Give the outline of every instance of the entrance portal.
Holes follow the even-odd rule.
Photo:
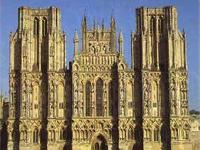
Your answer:
[[[108,150],[107,142],[103,135],[99,134],[101,135],[98,135],[94,141],[93,140],[92,146],[92,150]]]

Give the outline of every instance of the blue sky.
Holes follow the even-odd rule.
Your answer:
[[[198,0],[191,0],[193,1],[185,0],[126,0],[0,0],[0,89],[8,93],[8,81],[9,59],[9,33],[16,31],[17,27],[18,7],[22,6],[39,7],[44,7],[55,6],[61,8],[62,22],[62,26],[67,35],[66,51],[67,57],[67,62],[72,60],[73,52],[73,35],[75,30],[78,30],[80,38],[80,32],[81,22],[85,9],[89,20],[91,26],[94,18],[101,24],[103,18],[106,26],[109,26],[111,13],[116,18],[117,28],[117,32],[122,31],[124,36],[124,40],[125,56],[129,64],[130,62],[130,37],[131,31],[135,31],[136,20],[135,19],[135,8],[143,6],[150,7],[160,7],[169,5],[173,5],[177,7],[178,13],[178,20],[179,28],[182,32],[183,27],[187,35],[187,51],[189,74],[189,101],[190,109],[196,109],[200,110],[200,63],[199,59],[200,55],[199,48],[199,33],[200,35],[199,27],[200,23],[198,17],[199,19],[199,4]]]

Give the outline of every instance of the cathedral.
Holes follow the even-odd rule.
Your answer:
[[[123,34],[116,31],[116,23],[115,18],[111,16],[109,27],[95,24],[90,26],[86,16],[83,16],[81,27],[82,33],[80,38],[75,31],[73,42],[74,42],[74,54],[73,61],[69,63],[69,68],[66,64],[66,37],[61,26],[61,12],[59,8],[52,7],[46,8],[40,8],[20,7],[18,10],[18,26],[16,32],[10,34],[9,95],[9,117],[7,121],[7,150],[26,150],[30,149],[37,150],[129,150],[192,150],[190,140],[190,123],[188,113],[188,73],[186,57],[186,36],[184,32],[180,32],[178,28],[176,7],[170,6],[159,8],[150,8],[142,7],[136,9],[136,27],[135,32],[130,33],[131,43],[130,47],[131,51],[131,67],[129,67],[124,57]]]

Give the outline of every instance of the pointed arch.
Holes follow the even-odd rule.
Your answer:
[[[42,35],[45,36],[46,36],[47,32],[47,19],[44,17],[43,16],[42,23]]]
[[[154,130],[154,134],[153,132],[154,136],[154,141],[159,141],[159,127],[155,127]]]
[[[61,83],[57,85],[57,92],[56,90],[57,94],[56,92],[57,97],[58,109],[57,107],[58,111],[58,117],[63,117],[64,115],[64,85]]]
[[[65,130],[63,126],[60,130],[60,140],[64,140],[65,138]]]
[[[39,20],[36,16],[34,19],[34,29],[33,27],[34,31],[33,30],[34,34],[35,35],[39,35]]]
[[[33,143],[38,143],[39,139],[38,141],[39,134],[39,131],[36,127],[33,132]]]
[[[87,80],[85,88],[86,100],[86,116],[91,116],[92,114],[92,106],[91,91],[91,83],[92,82],[88,81]]]
[[[153,106],[152,111],[152,115],[154,116],[158,116],[158,85],[156,81],[152,81],[152,98],[151,96],[152,100],[152,108]]]
[[[111,116],[112,115],[113,107],[113,92],[112,81],[110,81],[109,86],[109,115]]]
[[[104,114],[103,109],[103,80],[99,78],[96,82],[96,115],[99,116],[103,116],[104,115],[103,112]]]

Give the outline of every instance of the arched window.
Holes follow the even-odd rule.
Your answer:
[[[34,35],[39,35],[39,20],[40,19],[36,18],[34,20]]]
[[[33,143],[38,143],[38,137],[39,133],[37,128],[36,128],[33,133]]]
[[[64,140],[65,138],[65,132],[64,128],[61,128],[60,131],[60,140]]]
[[[164,20],[165,19],[161,18],[159,20],[159,27],[160,33],[162,33],[163,35],[165,28],[164,30],[165,24]]]
[[[151,140],[151,130],[149,129],[145,129],[145,139],[150,140]]]
[[[174,130],[174,138],[177,140],[179,136],[178,131],[178,129],[176,127]]]
[[[151,96],[152,100],[152,108],[153,106],[152,111],[152,115],[154,116],[158,116],[158,86],[155,80],[154,82],[153,80],[152,85],[152,98]]]
[[[55,131],[54,130],[50,130],[49,133],[49,141],[53,141],[51,142],[55,141]]]
[[[42,34],[44,37],[47,33],[47,19],[44,17],[42,21]]]
[[[92,114],[92,109],[91,94],[91,83],[88,81],[87,80],[85,92],[86,94],[86,116],[91,116]]]
[[[99,116],[103,116],[103,81],[100,79],[98,79],[96,83],[96,115]]]
[[[113,92],[112,84],[112,80],[109,84],[109,115],[112,115],[112,112],[113,108],[112,110],[113,105],[112,107],[113,98],[113,94],[112,90]]]
[[[156,128],[154,130],[154,141],[158,141],[159,139],[159,130],[160,129]]]
[[[152,16],[150,23],[150,30],[153,35],[155,33],[156,23],[156,19],[153,17]]]

